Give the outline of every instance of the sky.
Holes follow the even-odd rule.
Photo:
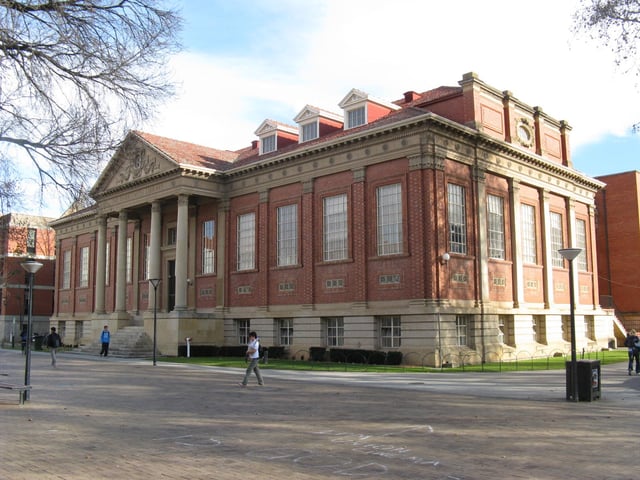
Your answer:
[[[631,132],[631,126],[640,120],[640,79],[616,67],[611,52],[597,41],[572,32],[572,16],[578,4],[577,0],[446,0],[233,0],[173,0],[184,16],[183,51],[171,59],[170,66],[179,94],[161,108],[154,120],[139,126],[139,130],[220,149],[234,150],[246,147],[257,138],[254,132],[266,118],[295,125],[293,118],[308,104],[341,114],[338,104],[353,87],[390,102],[400,98],[406,90],[425,91],[444,85],[457,86],[464,73],[475,72],[481,80],[500,90],[508,90],[523,103],[541,107],[548,116],[569,122],[571,130],[571,149],[574,168],[592,176],[640,169],[640,135]],[[40,214],[58,216],[65,207],[50,201]]]

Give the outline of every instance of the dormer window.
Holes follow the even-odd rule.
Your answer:
[[[276,151],[276,136],[277,135],[273,134],[262,138],[260,144],[260,154],[270,153],[271,152]]]
[[[301,125],[302,136],[301,134],[301,142],[312,140],[318,138],[318,124],[317,120],[313,121],[313,122]]]
[[[294,127],[272,120],[265,120],[255,132],[260,141],[259,150],[260,155],[266,154],[277,151],[287,146],[298,142],[298,129]]]
[[[363,106],[347,111],[347,123],[346,128],[353,128],[362,125],[366,124],[366,108],[367,107]]]
[[[321,109],[307,104],[293,120],[299,125],[299,142],[301,143],[316,139],[334,132],[342,130],[343,126],[343,121],[342,116]]]
[[[392,103],[377,99],[358,89],[352,89],[343,99],[338,105],[343,109],[346,120],[344,128],[346,130],[368,124],[385,116],[392,112],[402,108]]]

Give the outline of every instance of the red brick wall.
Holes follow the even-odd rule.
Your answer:
[[[640,259],[640,172],[632,171],[598,178],[608,185],[596,195],[597,221],[596,227],[597,235],[597,250],[600,294],[612,295],[616,306],[621,312],[640,312],[640,297],[638,286]]]

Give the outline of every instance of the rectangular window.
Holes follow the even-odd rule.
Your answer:
[[[515,347],[514,324],[514,317],[510,315],[499,315],[499,341],[504,344]]]
[[[80,259],[79,272],[80,270],[79,279],[79,287],[87,287],[89,282],[89,247],[87,246],[80,249]]]
[[[400,316],[383,316],[378,318],[380,333],[380,343],[382,348],[395,348],[401,346],[401,321]]]
[[[567,342],[571,342],[571,317],[568,315],[563,315],[562,318],[562,339]]]
[[[276,151],[276,135],[275,134],[261,138],[260,143],[261,150],[260,154],[264,154]]]
[[[537,264],[537,259],[536,233],[535,220],[535,209],[533,206],[525,204],[521,204],[522,241],[522,250],[523,262],[531,264]]]
[[[378,255],[384,255],[397,254],[402,252],[402,209],[401,184],[393,184],[377,188],[377,233]]]
[[[454,184],[448,184],[448,212],[450,251],[455,253],[466,254],[467,250],[466,219],[465,192],[465,187]]]
[[[111,242],[107,241],[105,247],[105,285],[109,287],[110,275],[110,268],[111,264],[110,257],[110,243]]]
[[[239,345],[244,345],[248,344],[249,339],[250,327],[250,320],[236,320],[236,329],[238,341]]]
[[[337,196],[325,197],[323,200],[323,257],[324,261],[329,261],[342,260],[346,259],[348,254],[347,243],[348,237],[347,214],[347,198],[346,194],[336,195]]]
[[[149,279],[150,254],[150,237],[148,234],[144,234],[143,237],[144,250],[143,251],[143,274],[142,278],[145,280]]]
[[[585,336],[587,339],[595,341],[596,340],[594,316],[590,315],[584,315],[584,328]]]
[[[347,128],[353,128],[362,125],[366,124],[366,117],[365,106],[363,106],[358,108],[347,111]]]
[[[550,216],[551,249],[552,259],[552,266],[560,268],[564,267],[564,261],[562,256],[558,251],[563,248],[564,244],[563,239],[562,216],[561,214],[551,211]]]
[[[66,250],[63,254],[63,258],[62,281],[62,289],[69,289],[71,285],[70,286],[71,272],[71,250]]]
[[[456,337],[458,346],[468,346],[468,315],[456,315]]]
[[[207,220],[202,223],[202,244],[201,251],[202,259],[201,274],[211,274],[215,272],[215,253],[214,246],[215,224],[215,220]]]
[[[37,229],[33,228],[28,228],[27,232],[26,247],[27,253],[32,254],[36,254],[36,247]]]
[[[167,230],[167,244],[168,246],[172,246],[176,245],[177,237],[177,227],[173,226],[175,227],[169,227]]]
[[[534,341],[540,344],[547,344],[546,327],[546,317],[543,315],[534,315],[532,321],[532,326],[534,334]]]
[[[301,126],[302,134],[302,142],[304,142],[318,138],[318,125],[317,120],[313,122]]]
[[[277,323],[278,333],[278,337],[279,345],[284,346],[290,346],[293,342],[293,319],[289,318],[284,319],[279,319]]]
[[[277,262],[278,266],[283,266],[296,265],[298,262],[298,221],[297,204],[293,204],[277,208]]]
[[[126,283],[132,283],[132,253],[133,255],[132,248],[132,238],[127,236],[126,247]]]
[[[329,317],[324,319],[325,327],[326,342],[327,346],[342,346],[344,343],[344,321],[342,317]]]
[[[505,241],[504,206],[504,200],[501,196],[488,195],[487,200],[488,224],[489,257],[497,259],[505,260]]]
[[[237,222],[237,270],[251,270],[255,268],[255,240],[255,213],[252,212],[247,214],[239,215]]]
[[[586,226],[586,222],[581,219],[577,219],[575,224],[576,228],[576,248],[582,249],[582,252],[576,257],[577,269],[580,271],[587,271],[588,269],[587,255]]]

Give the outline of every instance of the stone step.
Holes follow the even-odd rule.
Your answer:
[[[109,355],[131,358],[147,358],[153,356],[153,341],[146,333],[143,326],[129,326],[112,333],[109,350]],[[98,355],[101,349],[101,343],[99,340],[80,348],[82,352]]]

